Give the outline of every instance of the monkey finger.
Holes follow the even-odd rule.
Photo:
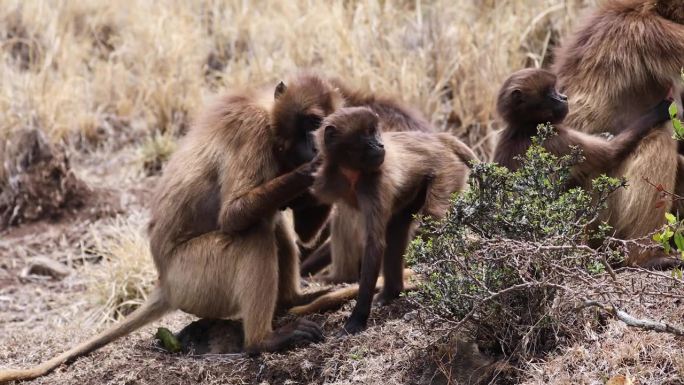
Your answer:
[[[301,330],[306,332],[314,336],[316,342],[324,340],[324,337],[323,332],[319,325],[313,322],[309,321],[305,322],[307,323],[303,323],[299,325],[298,326],[298,330]]]
[[[307,331],[297,329],[293,332],[290,337],[291,345],[302,345],[311,343],[315,343],[320,341],[315,335]]]

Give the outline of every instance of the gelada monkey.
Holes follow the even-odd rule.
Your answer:
[[[445,215],[452,194],[464,189],[469,171],[468,163],[477,159],[475,155],[467,146],[451,135],[415,131],[393,132],[381,127],[382,119],[368,107],[347,107],[339,110],[325,119],[317,135],[322,162],[311,190],[323,203],[334,204],[337,211],[331,229],[332,274],[345,275],[344,269],[356,272],[361,265],[357,303],[344,328],[345,333],[356,333],[365,328],[370,312],[372,298],[382,265],[384,284],[378,298],[379,302],[386,303],[396,298],[404,288],[403,271],[403,256],[410,238],[415,213],[421,213],[438,219]],[[320,298],[335,298],[335,292]]]
[[[44,375],[58,366],[95,350],[118,338],[126,335],[176,309],[204,318],[241,318],[244,326],[244,345],[248,352],[274,351],[286,349],[296,344],[322,340],[322,333],[318,325],[306,320],[298,320],[277,330],[271,329],[276,306],[288,307],[305,303],[314,297],[303,295],[299,292],[298,256],[293,236],[283,221],[279,209],[311,187],[316,161],[313,134],[322,118],[337,109],[342,101],[329,84],[317,76],[303,74],[293,78],[286,87],[282,82],[275,88],[237,93],[223,97],[201,117],[183,140],[166,167],[152,202],[152,218],[149,226],[150,246],[159,277],[158,284],[142,306],[122,321],[87,341],[32,369],[0,371],[0,382],[31,379]]]
[[[661,100],[674,84],[674,96],[681,110],[681,70],[684,64],[684,7],[681,0],[615,0],[604,2],[585,17],[578,27],[556,50],[552,70],[558,77],[559,90],[568,94],[570,111],[565,121],[566,125],[585,133],[594,134],[608,130],[614,134],[619,134]],[[668,129],[654,130],[639,143],[635,151],[627,157],[615,173],[628,179],[629,186],[611,195],[607,218],[619,238],[630,239],[643,237],[661,227],[665,222],[665,213],[671,210],[671,202],[658,203],[660,192],[646,182],[645,178],[669,191],[678,191],[682,195],[684,172],[678,165],[677,144],[672,138],[671,123],[662,123]],[[646,250],[630,253],[628,263],[648,266],[657,255]]]
[[[412,131],[433,132],[434,128],[428,121],[421,112],[404,103],[396,96],[363,91],[357,87],[352,86],[350,82],[337,77],[331,77],[330,81],[343,98],[346,107],[367,107],[378,115],[384,130],[396,132]],[[305,277],[315,274],[331,263],[330,239],[328,237],[330,231],[328,217],[331,207],[316,201],[314,197],[301,196],[298,200],[301,204],[304,200],[307,204],[303,204],[294,210],[295,226],[300,239],[315,245],[314,251],[302,253],[304,259],[301,267],[301,274]],[[358,279],[358,272],[348,279],[353,282]],[[322,234],[318,237],[319,243],[309,241],[316,238],[315,234]]]
[[[669,118],[668,109],[672,101],[663,100],[627,125],[622,131],[611,140],[591,135],[572,129],[564,121],[568,113],[568,97],[560,93],[557,88],[555,75],[549,71],[537,69],[524,69],[513,74],[506,80],[499,93],[497,104],[497,110],[507,125],[499,137],[494,158],[495,162],[512,170],[516,170],[520,165],[517,157],[523,155],[532,142],[532,137],[537,134],[538,124],[552,123],[558,134],[545,140],[542,145],[550,152],[556,155],[568,155],[574,147],[578,147],[583,151],[584,160],[571,169],[572,184],[591,190],[592,180],[602,174],[620,176],[621,165],[638,147],[643,138],[648,136],[651,131],[666,131],[658,127]],[[673,260],[661,254],[656,258],[652,258],[643,266],[652,267],[659,267],[671,265]],[[608,206],[608,211],[616,209]]]

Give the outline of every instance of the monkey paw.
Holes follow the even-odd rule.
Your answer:
[[[397,294],[384,291],[382,291],[376,295],[373,302],[379,306],[386,306],[390,304],[392,302],[399,297],[400,293],[401,292],[395,293]]]
[[[353,319],[348,320],[343,329],[338,332],[336,336],[339,337],[344,337],[350,335],[358,334],[366,328],[366,325],[360,322]]]
[[[311,321],[304,319],[299,319],[274,331],[270,337],[264,343],[264,351],[277,351],[286,350],[296,346],[300,346],[306,344],[320,342],[324,340],[323,332],[319,325]]]

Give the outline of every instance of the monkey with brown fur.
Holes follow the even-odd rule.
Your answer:
[[[299,320],[273,331],[272,322],[276,308],[302,304],[313,298],[299,293],[298,257],[292,234],[284,224],[279,209],[312,186],[315,164],[312,131],[317,128],[320,118],[337,109],[342,101],[329,83],[314,75],[302,75],[293,79],[288,87],[281,83],[274,91],[236,93],[220,99],[188,133],[166,167],[152,203],[152,217],[149,227],[151,251],[159,274],[158,284],[143,305],[124,320],[93,338],[32,369],[0,371],[0,382],[30,379],[44,375],[60,365],[92,351],[147,324],[176,309],[205,318],[241,318],[244,326],[244,345],[248,352],[274,351],[286,349],[296,344],[322,340],[322,333],[317,323]]]
[[[426,132],[433,132],[434,129],[421,112],[403,102],[396,97],[388,94],[378,94],[361,90],[355,87],[349,86],[350,82],[333,76],[330,81],[343,98],[346,107],[367,107],[378,115],[383,129],[395,132],[413,131]],[[305,277],[317,273],[331,262],[330,240],[328,238],[330,231],[330,225],[325,226],[331,207],[316,201],[315,197],[303,196],[298,199],[299,207],[293,208],[295,227],[300,238],[307,242],[316,237],[320,232],[319,239],[325,242],[319,242],[314,251],[303,260],[301,267],[301,274]],[[354,281],[358,279],[358,268],[349,273],[343,281]]]
[[[560,91],[569,93],[570,112],[565,121],[566,125],[586,133],[594,134],[607,130],[618,135],[631,123],[646,113],[648,107],[657,104],[674,84],[676,98],[681,107],[680,89],[681,85],[680,71],[684,63],[684,9],[681,0],[616,0],[604,2],[586,17],[573,34],[556,50],[553,72],[557,74]],[[643,237],[661,227],[665,222],[664,214],[671,209],[671,202],[657,206],[660,193],[646,182],[645,178],[669,191],[684,188],[684,183],[674,181],[684,179],[684,171],[678,168],[677,143],[672,139],[671,124],[665,122],[666,129],[653,130],[622,163],[616,174],[625,176],[629,182],[628,188],[619,190],[609,198],[608,223],[615,229],[617,237],[627,239]],[[658,256],[647,251],[630,253],[629,264],[645,265]]]
[[[663,101],[645,115],[637,119],[612,140],[586,134],[572,129],[563,122],[568,113],[568,97],[558,92],[556,85],[556,75],[546,70],[529,68],[515,72],[504,83],[499,92],[497,103],[497,111],[507,125],[501,134],[495,151],[494,162],[515,171],[520,165],[517,157],[524,154],[532,142],[532,137],[537,134],[537,126],[546,123],[553,124],[558,134],[545,140],[543,146],[550,152],[556,155],[565,155],[570,153],[573,146],[579,147],[582,151],[585,159],[572,169],[573,182],[586,188],[590,187],[593,179],[601,174],[612,172],[637,146],[640,140],[658,124],[663,122],[669,118],[668,109],[671,102]]]
[[[517,157],[523,155],[532,142],[532,137],[537,134],[538,124],[552,123],[558,133],[541,143],[548,151],[556,155],[568,155],[575,146],[582,150],[584,160],[571,169],[572,183],[590,190],[592,180],[603,173],[619,176],[620,165],[638,146],[640,141],[669,117],[668,111],[671,101],[665,100],[650,109],[642,116],[636,119],[611,140],[583,133],[573,129],[563,122],[568,112],[567,96],[559,93],[556,87],[556,76],[549,71],[537,69],[524,69],[513,74],[505,81],[498,95],[497,106],[498,112],[505,122],[506,126],[499,138],[494,158],[495,162],[512,170],[516,170],[520,165]],[[671,258],[662,255],[649,261],[654,265],[646,264],[647,267],[657,267],[670,265],[674,262]],[[616,208],[608,206],[608,210]]]
[[[357,266],[361,264],[359,291],[356,305],[344,328],[344,333],[356,333],[365,328],[370,311],[373,294],[382,264],[384,283],[378,299],[385,303],[395,299],[403,289],[403,255],[406,249],[414,220],[413,215],[418,212],[438,218],[445,214],[452,193],[460,191],[464,188],[469,170],[467,162],[477,160],[476,156],[468,147],[451,135],[420,132],[389,132],[380,129],[381,118],[368,107],[352,107],[341,109],[326,118],[316,135],[322,162],[312,189],[314,193],[322,202],[336,205],[337,215],[333,218],[354,222],[347,226],[338,226],[333,222],[331,240],[333,270],[337,261],[343,260]],[[351,250],[360,244],[362,250]]]

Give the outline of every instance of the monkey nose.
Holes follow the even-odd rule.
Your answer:
[[[567,95],[560,93],[559,94],[559,98],[563,101],[567,101],[568,99]]]

